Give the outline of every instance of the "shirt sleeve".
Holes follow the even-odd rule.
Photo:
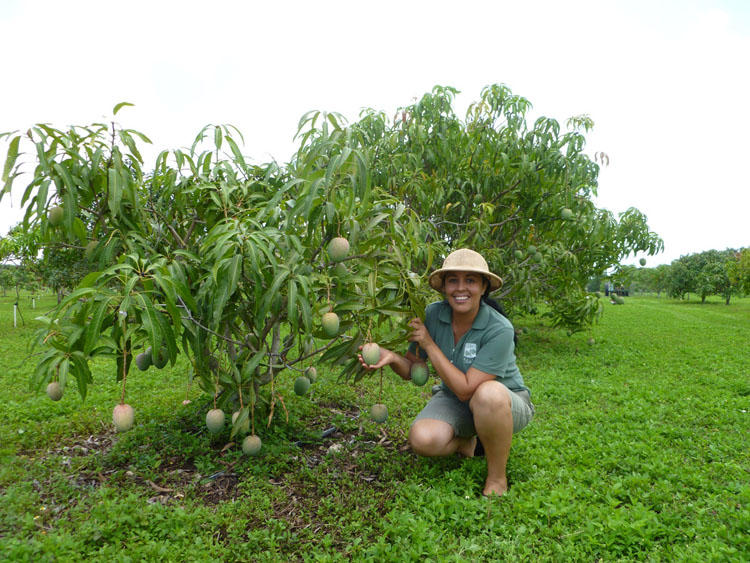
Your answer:
[[[508,365],[513,359],[514,343],[513,338],[515,330],[511,327],[498,327],[497,329],[493,329],[482,342],[475,359],[471,366],[486,373],[497,376],[502,376],[505,372]]]

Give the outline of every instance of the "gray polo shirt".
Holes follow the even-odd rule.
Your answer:
[[[529,391],[524,382],[516,363],[514,351],[514,329],[510,321],[493,308],[482,302],[471,328],[455,345],[451,322],[452,310],[448,302],[442,301],[428,305],[425,312],[425,325],[433,340],[454,366],[465,373],[472,367],[495,376],[496,380],[502,383],[512,391]],[[416,343],[411,342],[408,351],[415,353]],[[426,359],[428,355],[421,349],[419,355]],[[443,382],[442,387],[448,393],[453,394]]]

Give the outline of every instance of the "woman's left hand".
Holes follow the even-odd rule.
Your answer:
[[[414,331],[409,335],[408,340],[412,342],[416,342],[424,351],[429,346],[435,343],[434,342],[425,326],[420,318],[416,317],[409,322],[410,325]]]

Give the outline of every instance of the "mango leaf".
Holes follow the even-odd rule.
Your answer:
[[[88,233],[86,227],[81,219],[76,216],[73,220],[73,232],[80,242],[83,247],[88,243]]]
[[[124,183],[121,176],[116,169],[113,168],[108,171],[108,188],[109,192],[108,199],[108,205],[109,211],[114,218],[118,215],[121,201]]]
[[[242,169],[245,169],[247,166],[245,159],[235,141],[229,136],[224,136],[225,139],[229,145],[235,159],[235,161],[241,165]]]
[[[102,330],[102,326],[105,318],[108,314],[108,310],[111,299],[101,300],[95,305],[91,319],[86,328],[86,336],[84,350],[89,355],[96,345]]]
[[[85,355],[77,351],[71,354],[71,358],[74,368],[74,372],[76,379],[83,379],[87,383],[93,382],[93,378],[87,361]]]
[[[4,187],[0,196],[6,193],[9,193],[11,189],[12,181],[15,175],[11,176],[11,171],[14,167],[17,159],[19,150],[20,136],[16,136],[11,140],[3,169],[1,181],[4,183]]]
[[[242,377],[243,381],[248,381],[252,379],[256,370],[265,356],[265,354],[261,352],[252,355],[243,365],[242,370]]]
[[[142,310],[141,319],[145,330],[147,334],[154,354],[161,349],[164,336],[161,329],[161,324],[158,317],[160,313],[154,309],[150,299],[142,294],[137,294],[136,300],[142,304]]]
[[[230,438],[233,438],[239,431],[242,427],[243,424],[249,420],[249,407],[244,407],[238,412],[240,413],[234,422],[230,435]]]
[[[121,102],[114,106],[113,111],[113,115],[117,115],[118,112],[124,107],[130,106],[134,106],[134,104],[126,102]]]
[[[297,286],[294,279],[289,279],[287,291],[288,298],[287,302],[287,306],[288,314],[292,321],[292,327],[296,326],[297,322],[297,311],[296,307],[297,293]]]
[[[58,307],[58,310],[63,310],[67,307],[76,302],[80,299],[95,294],[96,290],[92,288],[88,287],[79,288],[74,291],[63,300]]]

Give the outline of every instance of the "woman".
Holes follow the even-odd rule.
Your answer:
[[[417,454],[425,456],[447,456],[455,453],[472,458],[482,445],[487,459],[488,472],[483,495],[504,494],[508,489],[506,469],[513,433],[521,430],[531,421],[534,411],[529,392],[516,365],[514,350],[514,329],[500,307],[489,295],[503,284],[501,278],[490,271],[483,257],[471,249],[461,249],[449,254],[441,267],[429,276],[430,285],[445,296],[445,300],[427,306],[424,323],[417,317],[409,322],[414,331],[409,337],[411,344],[405,357],[383,348],[379,363],[368,367],[360,357],[360,363],[371,370],[388,365],[405,380],[409,380],[411,365],[416,359],[417,346],[422,358],[429,360],[442,382],[441,387],[413,422],[409,432],[409,444]]]

